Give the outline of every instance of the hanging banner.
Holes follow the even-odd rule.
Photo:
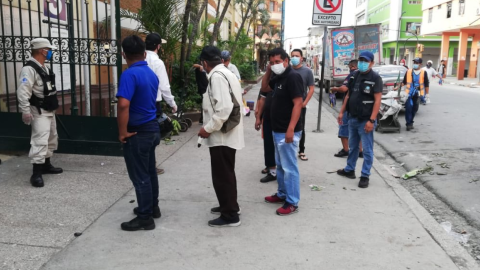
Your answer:
[[[380,38],[379,27],[377,26],[367,27],[369,26],[363,26],[356,29],[357,33],[357,47],[359,56],[363,51],[369,51],[374,54],[375,60],[373,60],[377,63],[381,63],[380,44]]]
[[[355,58],[355,52],[354,29],[339,29],[341,30],[332,31],[332,53],[334,61],[333,65],[334,67],[333,72],[333,76],[347,76],[350,71],[348,67],[348,63]]]

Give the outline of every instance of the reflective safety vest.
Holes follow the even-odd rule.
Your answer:
[[[409,95],[411,86],[413,85],[413,69],[409,69],[407,72],[407,77],[406,92],[407,96]],[[423,70],[422,69],[419,75],[419,82],[418,82],[420,89],[420,95],[423,96],[424,96],[424,82],[425,78],[424,77],[425,71]]]

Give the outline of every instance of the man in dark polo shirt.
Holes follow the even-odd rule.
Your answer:
[[[289,215],[297,212],[300,195],[299,173],[296,155],[301,137],[302,129],[303,128],[300,119],[303,102],[304,87],[303,80],[300,74],[294,71],[289,64],[289,59],[287,53],[281,48],[272,49],[268,54],[270,64],[269,69],[278,76],[271,79],[269,85],[273,92],[270,114],[275,150],[275,157],[277,168],[277,174],[278,190],[276,194],[265,197],[265,201],[269,203],[280,203],[284,205],[276,210],[277,215]]]
[[[370,51],[365,51],[360,54],[358,61],[358,71],[352,74],[348,83],[348,92],[338,116],[338,123],[342,126],[344,113],[349,113],[349,121],[348,125],[349,131],[349,152],[346,167],[337,171],[338,174],[355,180],[355,169],[357,161],[359,157],[359,144],[361,140],[363,147],[364,160],[358,187],[363,188],[368,188],[370,172],[373,162],[373,131],[381,103],[383,84],[382,78],[376,72],[372,70],[374,63],[374,56]]]
[[[133,212],[138,216],[130,221],[121,224],[121,228],[127,231],[152,230],[156,227],[153,219],[161,216],[158,200],[159,191],[155,157],[155,149],[160,141],[160,133],[159,126],[156,120],[156,108],[155,104],[158,91],[159,81],[156,75],[148,66],[146,60],[145,44],[140,37],[133,35],[125,38],[122,43],[123,55],[129,68],[121,75],[117,96],[118,100],[117,118],[119,133],[119,139],[123,144],[124,156],[129,176],[135,188],[138,205]]]

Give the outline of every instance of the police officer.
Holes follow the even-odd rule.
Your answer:
[[[415,115],[418,110],[420,102],[420,97],[424,97],[424,91],[429,92],[429,82],[428,75],[427,71],[421,69],[422,62],[423,62],[422,58],[417,57],[413,61],[413,68],[408,70],[405,75],[404,79],[401,85],[394,88],[396,91],[400,87],[406,85],[406,89],[405,91],[407,98],[405,105],[405,109],[406,129],[408,131],[414,129],[413,124]]]
[[[373,131],[381,103],[383,84],[382,78],[376,72],[372,70],[374,63],[374,54],[368,51],[365,51],[360,54],[358,61],[358,69],[350,78],[348,84],[348,91],[338,117],[338,124],[343,125],[343,114],[348,112],[349,118],[348,128],[349,130],[349,152],[346,167],[337,171],[337,174],[353,179],[356,179],[355,172],[356,163],[359,157],[359,143],[361,142],[363,146],[363,150],[364,160],[358,187],[363,188],[368,188],[370,172],[373,162]]]
[[[55,168],[50,161],[54,150],[57,150],[58,140],[55,117],[55,110],[59,107],[55,85],[55,76],[51,69],[44,65],[46,60],[51,60],[52,56],[52,49],[56,49],[46,38],[36,38],[31,41],[31,58],[22,69],[19,79],[19,86],[17,90],[18,103],[22,113],[22,121],[27,125],[32,125],[31,144],[29,156],[33,165],[33,173],[30,179],[32,186],[37,187],[42,187],[45,185],[41,174],[58,174],[64,171],[60,168]]]

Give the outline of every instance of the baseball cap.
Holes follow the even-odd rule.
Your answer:
[[[432,60],[428,60],[427,63],[432,63],[433,65],[433,61]]]
[[[154,32],[146,36],[145,43],[150,44],[156,45],[160,44],[164,44],[167,43],[166,40],[162,39],[160,35],[159,34]]]
[[[205,46],[202,50],[200,56],[199,55],[200,60],[213,61],[217,61],[221,60],[221,52],[217,47],[213,46]]]
[[[57,49],[57,47],[53,46],[48,39],[44,38],[36,38],[31,41],[31,48],[34,49],[48,48],[53,49]]]
[[[221,52],[221,58],[224,60],[229,60],[231,57],[231,55],[229,51],[225,50]]]
[[[421,64],[423,62],[422,58],[417,57],[413,59],[413,63],[414,62]]]
[[[363,58],[369,61],[370,62],[372,62],[374,59],[374,54],[369,51],[364,51],[360,53],[359,59],[362,58]]]

